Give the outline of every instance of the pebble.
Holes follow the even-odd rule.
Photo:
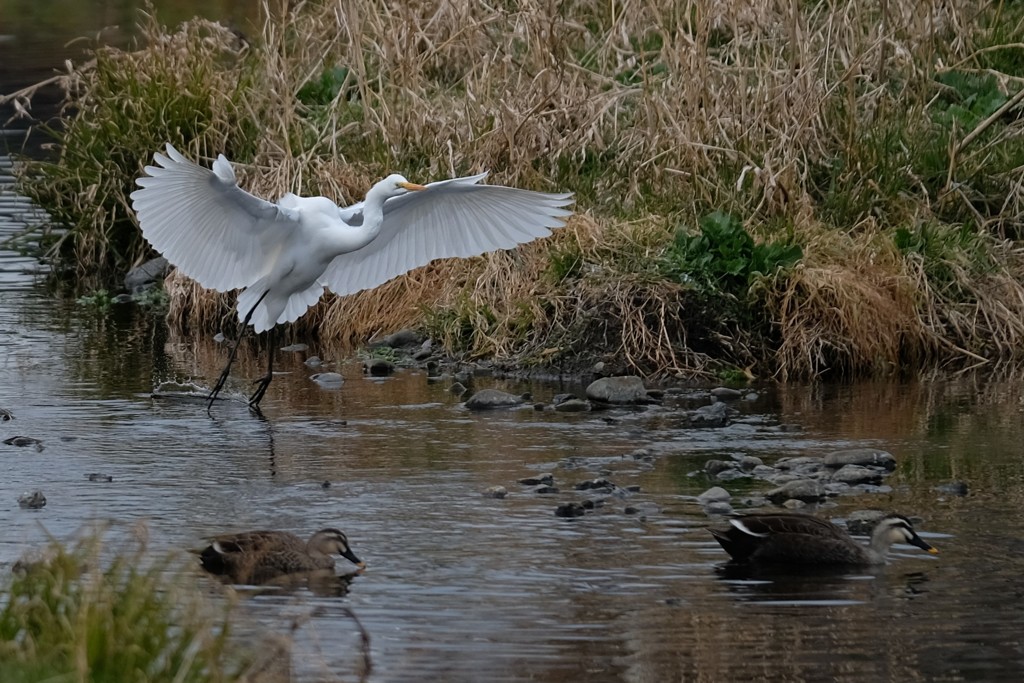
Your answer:
[[[322,366],[323,362],[319,357],[315,356],[310,356],[303,362],[307,367],[314,368]]]

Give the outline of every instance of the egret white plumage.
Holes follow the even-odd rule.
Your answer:
[[[373,185],[363,201],[343,208],[326,197],[300,197],[288,192],[276,204],[259,198],[239,188],[232,166],[221,154],[209,170],[192,162],[167,143],[166,154],[154,153],[155,166],[147,166],[131,198],[144,238],[180,270],[206,288],[224,292],[242,288],[236,307],[241,322],[239,338],[250,322],[256,333],[270,332],[268,369],[248,403],[256,409],[272,379],[274,326],[295,321],[320,299],[326,287],[341,296],[372,288],[437,258],[469,257],[526,243],[550,235],[552,230],[563,226],[572,212],[565,208],[573,202],[571,193],[552,194],[480,183],[487,173],[418,185],[395,173]],[[238,346],[237,342],[209,398],[210,406],[225,384]]]

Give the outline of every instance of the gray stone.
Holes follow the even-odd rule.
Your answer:
[[[648,404],[649,399],[641,378],[634,376],[618,376],[616,377],[606,377],[593,381],[586,389],[586,395],[590,400],[614,404]]]
[[[834,472],[831,477],[831,482],[842,483],[849,485],[866,484],[877,484],[882,482],[882,472],[876,468],[872,468],[851,464],[847,464]]]
[[[846,465],[879,466],[891,470],[896,467],[896,460],[890,453],[878,449],[868,448],[857,448],[837,451],[827,454],[824,458],[824,464],[829,467],[840,468]]]
[[[479,391],[466,400],[465,407],[470,410],[477,411],[512,407],[520,405],[524,403],[524,399],[520,396],[513,395],[506,392],[494,389],[484,389]]]
[[[759,465],[754,468],[751,473],[757,478],[762,479],[768,479],[779,472],[776,468],[764,465]]]
[[[725,403],[717,402],[706,406],[702,406],[689,414],[690,423],[696,426],[703,426],[718,427],[725,426],[728,422],[730,411],[729,407]]]
[[[9,421],[14,419],[13,414],[8,410],[0,408],[0,421]]]
[[[715,486],[705,491],[698,496],[697,500],[700,504],[705,505],[714,502],[729,501],[731,498],[731,494],[722,487]]]
[[[818,481],[802,479],[796,479],[766,493],[767,498],[776,504],[780,504],[789,499],[795,499],[807,502],[818,502],[825,497],[824,487]]]
[[[800,509],[806,507],[807,503],[804,501],[799,499],[791,498],[782,503],[782,506],[786,508],[791,510]]]
[[[156,282],[161,281],[165,278],[170,269],[170,265],[166,258],[161,256],[150,260],[130,270],[126,275],[124,281],[125,288],[132,294],[138,294],[152,287]]]
[[[502,499],[506,497],[508,493],[507,489],[499,485],[494,486],[490,486],[481,493],[485,497],[498,499]]]
[[[716,398],[726,400],[739,398],[743,395],[742,391],[736,389],[725,387],[717,387],[710,390],[710,394]]]
[[[754,471],[759,467],[763,467],[764,465],[761,458],[754,456],[744,456],[739,461],[740,468],[746,471]]]
[[[86,476],[89,481],[94,482],[113,482],[113,476],[101,473],[90,473],[86,475]]]
[[[527,486],[548,485],[553,485],[554,481],[553,475],[549,473],[545,473],[535,477],[528,477],[520,479],[519,483]]]
[[[302,352],[308,350],[308,345],[304,343],[297,343],[282,347],[278,351],[285,352]]]
[[[323,364],[320,358],[316,356],[310,356],[303,362],[307,367],[314,368],[320,367]]]

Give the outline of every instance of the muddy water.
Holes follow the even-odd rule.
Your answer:
[[[163,321],[128,307],[102,315],[46,291],[38,261],[6,248],[0,254],[0,402],[16,419],[0,423],[0,437],[22,434],[42,440],[42,450],[0,446],[5,475],[0,485],[0,563],[7,565],[53,536],[67,539],[87,521],[110,521],[112,542],[145,521],[154,555],[194,547],[209,533],[268,526],[306,533],[326,525],[342,527],[369,568],[341,596],[304,590],[253,594],[242,602],[237,619],[243,633],[285,632],[298,620],[293,667],[297,680],[358,680],[358,632],[343,607],[357,615],[371,638],[372,681],[955,680],[1018,681],[1024,671],[1024,608],[1020,578],[1024,571],[1024,472],[1020,382],[974,376],[907,384],[763,388],[761,400],[741,403],[742,418],[725,429],[686,429],[679,411],[706,399],[675,398],[645,410],[573,415],[528,409],[470,415],[442,383],[409,369],[383,381],[364,378],[357,362],[339,364],[346,381],[340,390],[323,390],[310,380],[305,356],[333,357],[330,348],[283,354],[260,420],[241,401],[245,378],[259,376],[262,359],[250,354],[238,367],[227,399],[208,415],[198,402],[151,399],[150,390],[167,380],[206,382],[217,373],[224,351],[210,341],[170,337]],[[690,474],[712,457],[818,454],[853,445],[891,450],[901,462],[888,493],[842,499],[819,513],[837,519],[858,508],[896,509],[923,517],[923,534],[943,551],[936,559],[908,549],[884,569],[828,576],[733,577],[721,571],[724,556],[705,529],[712,524],[692,498],[711,484]],[[554,517],[556,504],[585,498],[572,485],[599,475],[641,490],[573,521]],[[35,219],[29,206],[6,187],[0,197],[0,240]],[[476,385],[531,392],[541,402],[576,386],[510,384],[479,378]],[[517,479],[551,471],[562,493],[534,494]],[[38,512],[19,508],[18,494],[40,488],[49,502]],[[934,489],[954,478],[969,483],[972,494],[957,498]],[[485,498],[480,492],[493,484],[508,487],[508,499]],[[653,456],[650,462],[623,456],[643,447]],[[759,486],[729,483],[737,498]],[[112,482],[87,481],[93,472],[111,475]],[[800,424],[802,432],[782,431],[779,424]]]

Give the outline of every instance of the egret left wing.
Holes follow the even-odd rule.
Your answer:
[[[550,235],[552,229],[562,228],[572,212],[565,208],[573,202],[571,193],[552,194],[501,186],[478,184],[487,174],[429,183],[425,189],[390,199],[383,206],[383,221],[378,237],[361,249],[335,257],[321,279],[335,294],[344,295],[375,287],[395,277],[440,258],[473,256],[514,246]]]

